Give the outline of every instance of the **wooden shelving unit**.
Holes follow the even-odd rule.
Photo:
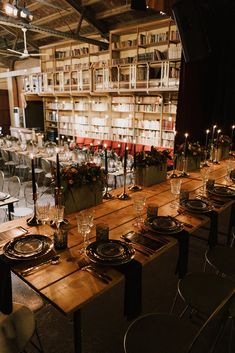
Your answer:
[[[167,147],[172,147],[174,133],[177,99],[173,103],[169,103],[169,94],[177,95],[179,80],[181,49],[180,43],[176,27],[171,18],[137,26],[111,31],[109,41],[109,50],[102,50],[94,45],[66,41],[52,46],[44,46],[40,50],[44,55],[41,60],[41,73],[25,77],[24,82],[25,94],[38,94],[44,97],[45,124],[46,128],[58,129],[58,134],[73,137],[80,135],[101,139],[110,138],[116,140],[124,139],[130,142],[134,140],[139,143],[150,144]]]

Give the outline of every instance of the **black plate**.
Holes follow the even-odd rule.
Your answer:
[[[235,197],[235,190],[226,186],[213,186],[215,187],[211,190],[207,190],[209,191],[209,193],[219,196],[224,197]]]
[[[52,239],[47,236],[43,235],[35,234],[30,234],[23,236],[17,237],[5,244],[3,248],[3,252],[5,256],[11,259],[16,260],[30,260],[38,258],[48,253],[53,247],[53,243]]]
[[[172,217],[168,216],[158,216],[154,218],[150,218],[146,219],[145,224],[147,226],[151,229],[161,234],[172,234],[180,232],[182,229],[183,231],[183,226],[181,222]]]
[[[90,260],[93,262],[105,265],[120,265],[128,262],[132,260],[134,256],[135,252],[132,246],[121,241],[117,240],[109,240],[107,241],[100,241],[94,242],[88,245],[86,249],[86,253]]]
[[[185,202],[183,205],[188,211],[196,213],[205,213],[211,211],[213,208],[213,206],[208,205],[208,203],[202,200],[198,199],[190,199],[186,201]]]

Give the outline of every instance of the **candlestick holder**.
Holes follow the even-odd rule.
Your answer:
[[[175,170],[176,172],[176,163],[177,159],[175,153],[173,156],[173,169],[171,174],[170,175],[171,180],[173,178],[178,178],[178,174],[176,174]]]
[[[63,191],[63,187],[59,186],[61,187],[55,187],[55,206],[62,206]],[[60,225],[65,225],[69,224],[69,221],[68,220],[64,218],[62,222],[60,222]],[[55,221],[51,221],[50,224],[51,227],[56,227],[56,225]]]
[[[188,177],[189,175],[189,173],[187,171],[187,166],[186,168],[187,162],[187,157],[184,157],[183,160],[183,170],[181,172],[179,176],[182,177]]]
[[[129,190],[135,192],[142,190],[142,188],[138,185],[137,185],[136,181],[137,175],[136,168],[134,168],[133,173],[133,177],[134,181],[133,183],[129,188]]]
[[[219,149],[217,146],[215,149],[215,157],[213,161],[213,164],[220,164],[218,156],[219,154]]]
[[[103,199],[112,199],[113,197],[113,195],[112,194],[108,192],[108,174],[106,174],[105,187],[105,191],[103,195]]]
[[[33,216],[26,221],[28,226],[38,226],[42,224],[42,222],[38,219],[36,209],[37,193],[34,193],[33,196],[33,206],[34,212]]]
[[[124,171],[124,184],[123,193],[118,196],[118,199],[122,200],[126,200],[129,199],[129,196],[126,192],[126,171]]]

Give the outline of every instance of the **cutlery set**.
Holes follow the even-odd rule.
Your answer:
[[[103,282],[103,283],[108,284],[112,281],[112,278],[108,275],[102,271],[97,269],[96,267],[92,265],[84,258],[83,258],[79,260],[78,263],[79,270],[85,271],[89,273],[95,277],[96,278]]]

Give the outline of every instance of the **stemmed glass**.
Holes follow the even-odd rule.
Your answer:
[[[76,218],[77,218],[77,223],[78,231],[81,235],[83,239],[83,246],[81,250],[80,251],[81,254],[85,254],[87,243],[89,242],[88,237],[89,233],[91,232],[91,228],[93,225],[94,214],[85,210],[79,213]]]
[[[225,175],[226,185],[230,186],[228,185],[230,185],[232,181],[231,177],[231,173],[234,169],[235,165],[235,161],[228,159],[230,160],[226,161],[226,177]]]
[[[181,186],[182,182],[182,180],[178,178],[174,178],[170,180],[171,189],[171,193],[174,195],[174,202],[171,203],[171,207],[173,208],[177,208],[179,204],[177,200],[178,196],[179,198]]]
[[[141,194],[137,194],[132,196],[133,201],[133,205],[136,215],[136,220],[134,224],[135,227],[140,228],[143,224],[144,223],[142,215],[144,209],[146,204],[146,195]]]
[[[202,180],[202,186],[200,194],[202,196],[206,196],[206,184],[208,180],[210,171],[210,167],[209,169],[206,165],[205,167],[202,167],[200,171],[200,175]]]

